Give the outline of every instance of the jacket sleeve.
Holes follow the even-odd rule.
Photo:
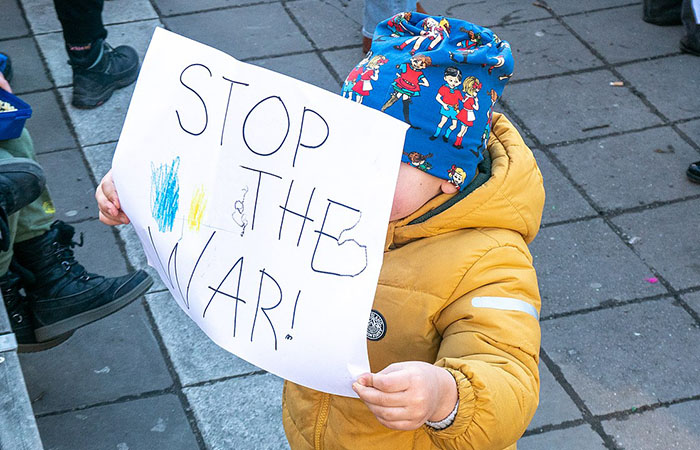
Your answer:
[[[525,430],[536,410],[539,396],[539,378],[538,367],[540,340],[539,316],[540,300],[535,271],[527,248],[523,243],[521,247],[514,245],[499,246],[486,251],[466,273],[457,287],[451,299],[435,318],[435,324],[442,337],[436,365],[446,368],[454,377],[458,385],[459,403],[458,413],[452,425],[440,431],[427,427],[428,433],[434,444],[442,449],[502,450],[515,443]]]

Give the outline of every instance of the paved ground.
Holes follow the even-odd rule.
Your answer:
[[[424,0],[426,9],[488,25],[513,45],[517,72],[498,105],[518,126],[537,155],[548,193],[542,231],[531,247],[538,270],[543,301],[542,391],[540,408],[519,449],[699,449],[700,438],[700,187],[685,180],[686,165],[700,158],[700,59],[678,53],[682,27],[660,28],[641,22],[641,4],[620,0],[549,0],[550,9],[527,1],[474,1]],[[105,320],[79,330],[66,344],[49,351],[20,358],[44,444],[48,449],[286,449],[280,421],[281,381],[215,347],[180,311],[159,282],[145,298]],[[121,90],[105,106],[93,111],[78,111],[69,106],[71,78],[51,0],[1,0],[0,48],[15,58],[15,91],[34,106],[34,116],[28,123],[57,204],[58,216],[86,233],[86,246],[77,250],[80,260],[92,270],[112,275],[146,263],[130,229],[114,230],[99,224],[93,198],[94,186],[109,166],[132,89]],[[216,47],[232,55],[334,91],[359,58],[361,0],[111,0],[107,0],[104,13],[112,44],[131,44],[143,55],[154,26],[162,26]]]

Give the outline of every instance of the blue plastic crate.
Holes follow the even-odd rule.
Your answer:
[[[20,136],[26,120],[32,116],[32,110],[30,105],[20,99],[7,91],[0,89],[0,100],[7,102],[14,106],[18,110],[9,112],[0,112],[0,140],[14,139]]]

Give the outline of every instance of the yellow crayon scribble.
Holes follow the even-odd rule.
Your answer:
[[[205,212],[207,203],[206,194],[203,186],[199,186],[195,191],[190,204],[190,208],[188,218],[188,226],[190,230],[199,231],[204,213]]]
[[[50,201],[44,201],[42,205],[42,207],[45,213],[50,214],[55,214],[56,211],[54,206],[52,202]]]

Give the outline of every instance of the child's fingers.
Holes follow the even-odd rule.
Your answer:
[[[390,393],[384,392],[373,387],[364,386],[357,382],[353,384],[353,388],[360,398],[362,400],[369,406],[388,407],[392,408],[405,406],[407,402],[402,392],[396,393]]]
[[[105,196],[109,201],[113,203],[117,209],[121,209],[119,199],[114,182],[112,177],[111,170],[103,177],[100,183],[99,187],[103,192]]]
[[[411,379],[410,375],[406,370],[400,369],[396,370],[390,366],[378,373],[373,375],[372,386],[381,391],[392,393],[406,391],[410,386]]]

